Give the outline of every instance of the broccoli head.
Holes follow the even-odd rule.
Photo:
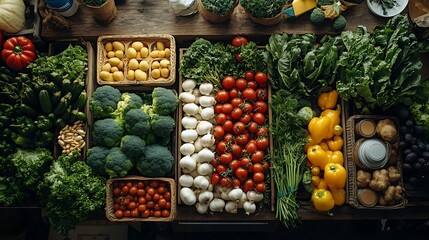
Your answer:
[[[345,28],[346,24],[346,20],[344,16],[340,15],[338,17],[334,19],[333,25],[333,29],[336,31],[341,31]]]
[[[124,116],[129,110],[133,109],[137,109],[141,107],[143,103],[143,101],[141,97],[134,93],[123,93],[121,96],[121,100],[118,102],[116,110],[112,113],[112,117],[120,120],[123,121]]]
[[[131,109],[126,113],[124,118],[125,126],[126,131],[130,134],[136,135],[143,138],[150,130],[150,118],[148,114],[141,109]]]
[[[109,117],[111,113],[113,113],[117,107],[118,102],[121,100],[121,94],[119,90],[109,85],[105,85],[97,88],[93,93],[90,100],[90,111],[92,112],[95,119],[99,119]]]
[[[176,109],[178,105],[178,98],[172,90],[161,87],[155,87],[152,93],[152,102],[154,113],[161,115],[169,115],[173,113]]]
[[[311,13],[310,18],[310,22],[314,24],[315,25],[319,25],[325,20],[325,16],[323,11],[319,8],[315,8]]]
[[[110,152],[110,149],[103,147],[98,147],[96,146],[89,149],[88,149],[87,153],[87,157],[86,162],[87,160],[87,165],[89,165],[94,173],[100,175],[107,175],[105,168],[106,162],[106,158]]]
[[[144,176],[149,177],[153,177],[170,176],[172,172],[173,162],[174,164],[174,158],[168,148],[155,144],[153,145],[147,145],[145,151],[144,157],[140,158],[137,163],[137,170]]]
[[[151,127],[152,131],[156,136],[163,137],[170,137],[170,135],[174,128],[176,124],[175,120],[170,116],[153,115],[151,119]]]
[[[142,156],[143,156],[145,150],[145,146],[146,144],[144,140],[139,137],[135,135],[127,135],[122,138],[120,146],[121,151],[129,158],[133,159],[137,159]]]
[[[93,142],[95,146],[109,147],[113,147],[118,146],[124,133],[124,130],[121,125],[119,121],[109,118],[105,118],[107,119],[98,120],[94,123],[93,138]]]
[[[132,169],[133,165],[132,161],[122,152],[120,148],[116,147],[115,147],[110,150],[110,152],[106,158],[106,162],[105,169],[108,174],[111,178],[116,177],[122,177],[128,174],[128,172]]]

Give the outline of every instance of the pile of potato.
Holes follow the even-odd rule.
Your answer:
[[[109,82],[116,81],[124,81],[124,63],[122,60],[125,54],[125,48],[124,44],[118,41],[109,42],[104,45],[105,50],[107,54],[108,62],[103,65],[101,69],[100,76],[101,79]]]

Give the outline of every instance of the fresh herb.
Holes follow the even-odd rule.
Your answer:
[[[395,0],[371,0],[371,2],[375,3],[381,6],[383,11],[383,14],[385,15],[389,14],[387,12],[388,9],[391,9],[398,5],[397,1]]]
[[[225,0],[221,1],[217,0],[201,0],[201,2],[205,9],[206,9],[209,11],[223,16],[224,15],[230,10],[232,9],[234,5],[237,0]]]
[[[259,18],[270,18],[274,17],[280,13],[285,5],[288,1],[286,0],[240,0],[240,5],[250,14],[254,17]]]

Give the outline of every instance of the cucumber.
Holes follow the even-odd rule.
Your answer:
[[[60,116],[65,112],[70,102],[72,96],[71,93],[68,93],[62,97],[59,103],[56,107],[54,111],[54,114],[59,117]]]
[[[76,115],[77,119],[81,121],[86,122],[87,118],[85,113],[79,111]]]
[[[27,116],[32,117],[36,117],[38,115],[37,111],[36,111],[32,108],[27,105],[22,103],[19,107],[20,107],[21,112],[25,114]]]
[[[49,91],[42,89],[39,93],[39,101],[41,108],[43,112],[47,113],[47,114],[52,112],[52,104],[50,96],[48,92]]]
[[[74,106],[78,109],[83,109],[85,105],[87,97],[87,94],[85,90],[83,90],[80,94],[76,102],[76,106]]]

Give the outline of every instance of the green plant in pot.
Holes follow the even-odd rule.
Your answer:
[[[82,0],[85,5],[90,9],[94,17],[99,23],[106,24],[110,23],[116,16],[117,14],[117,10],[115,2],[115,0]]]
[[[238,4],[238,0],[225,0],[221,1],[217,0],[199,0],[199,10],[202,14],[203,16],[208,22],[217,23],[223,22],[229,19],[234,9]]]
[[[278,23],[282,20],[283,15],[282,11],[285,5],[287,4],[288,0],[240,0],[240,4],[249,15],[252,20],[257,23],[264,25],[274,25]]]

